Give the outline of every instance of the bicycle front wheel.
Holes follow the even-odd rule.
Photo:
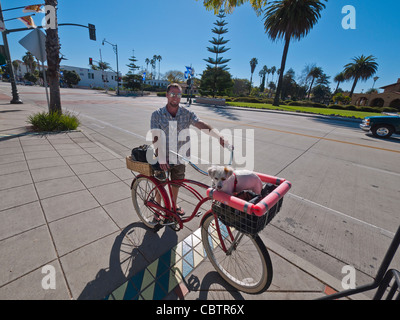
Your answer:
[[[232,286],[238,290],[246,293],[255,294],[260,293],[268,289],[271,283],[273,273],[271,260],[266,247],[258,235],[254,237],[241,233],[231,227],[226,227],[219,219],[218,222],[221,236],[219,236],[216,225],[216,220],[211,212],[204,220],[202,226],[202,241],[208,257],[210,261],[219,274]],[[220,242],[224,242],[227,252],[224,251]],[[232,237],[229,235],[228,228],[229,228],[234,240],[233,242]]]
[[[164,199],[165,195],[163,195],[152,180],[145,176],[139,176],[134,182],[131,189],[132,197],[133,204],[138,215],[140,219],[146,226],[150,228],[154,228],[162,219],[162,217],[158,215],[156,209],[148,206],[147,203],[150,201],[161,206],[161,207],[165,207],[165,201]]]

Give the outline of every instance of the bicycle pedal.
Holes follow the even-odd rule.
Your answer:
[[[200,212],[200,211],[195,214],[196,217],[200,217],[203,213],[204,212]]]
[[[153,232],[156,233],[161,229],[164,227],[164,226],[160,224],[156,224],[153,229]]]

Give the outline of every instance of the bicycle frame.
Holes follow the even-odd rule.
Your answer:
[[[203,196],[192,186],[197,186],[206,190],[210,187],[203,183],[193,180],[188,179],[184,179],[170,180],[168,177],[166,181],[160,181],[156,178],[140,174],[132,181],[132,186],[136,179],[140,177],[146,177],[154,183],[155,187],[148,193],[151,194],[156,188],[156,192],[160,192],[164,202],[165,207],[151,200],[147,200],[146,205],[148,207],[156,214],[166,219],[170,218],[172,217],[179,225],[180,229],[183,229],[183,224],[192,220],[196,216],[199,209],[204,203],[211,200],[208,196]],[[172,194],[172,185],[178,186],[180,188],[184,188],[194,196],[198,201],[198,202],[194,210],[189,217],[183,218],[179,216],[176,212],[177,206],[173,199]]]

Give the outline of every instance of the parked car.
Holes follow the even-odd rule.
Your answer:
[[[369,130],[375,137],[382,138],[389,138],[393,133],[400,134],[400,114],[386,114],[381,116],[375,116],[365,117],[360,126],[361,129],[368,132]]]

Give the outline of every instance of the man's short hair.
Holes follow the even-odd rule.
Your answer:
[[[177,83],[172,83],[168,85],[166,93],[167,91],[167,94],[170,90],[170,88],[178,88],[182,93],[182,87]]]

